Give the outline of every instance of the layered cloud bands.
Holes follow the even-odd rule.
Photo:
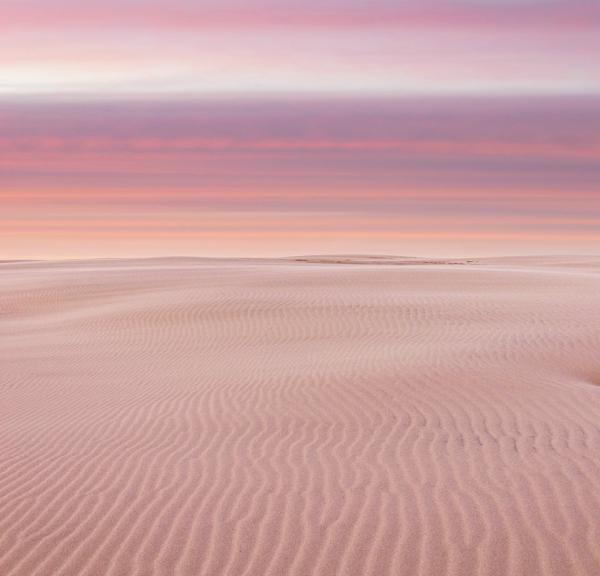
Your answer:
[[[302,3],[283,0],[230,0],[208,1],[174,0],[51,0],[4,0],[0,9],[0,94],[29,93],[43,94],[72,93],[89,95],[140,94],[201,94],[229,92],[240,94],[272,92],[347,93],[366,95],[410,93],[561,93],[578,94],[600,90],[600,74],[596,56],[600,50],[600,4],[587,0],[526,0],[506,2],[483,0],[430,0],[420,1],[362,0],[306,0]]]
[[[3,0],[0,11],[0,258],[161,254],[274,254],[364,251],[444,255],[522,252],[594,252],[599,250],[600,186],[600,3],[587,0]]]
[[[117,254],[286,254],[311,251],[369,251],[443,255],[521,252],[597,252],[600,248],[600,98],[591,97],[438,98],[300,99],[238,99],[56,103],[44,102],[4,102],[0,115],[0,170],[2,174],[0,232],[9,257],[42,257]]]

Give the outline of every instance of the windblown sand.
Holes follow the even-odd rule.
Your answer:
[[[5,576],[285,576],[289,575],[524,576],[600,575],[600,258],[533,258],[446,262],[343,257],[304,257],[294,260],[229,260],[175,259],[0,263],[0,575]]]

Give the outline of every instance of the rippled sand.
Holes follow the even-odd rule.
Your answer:
[[[600,575],[600,257],[426,261],[412,259],[319,256],[284,260],[162,259],[0,263],[0,573],[4,576],[285,576],[289,575],[554,576]]]

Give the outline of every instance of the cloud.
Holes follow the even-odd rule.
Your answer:
[[[362,28],[371,26],[382,27],[493,27],[526,28],[539,26],[561,28],[599,28],[600,5],[582,0],[537,2],[533,1],[497,2],[457,1],[392,2],[387,0],[318,0],[307,0],[301,3],[269,0],[223,0],[219,2],[170,0],[140,2],[135,0],[114,0],[79,2],[71,0],[55,0],[50,4],[45,0],[9,0],[4,2],[0,26],[6,28],[17,26],[61,28],[75,26],[132,28],[139,27],[178,29],[211,29],[215,27],[328,27]]]

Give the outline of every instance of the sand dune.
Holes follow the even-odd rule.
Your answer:
[[[370,266],[369,258],[348,256],[266,260],[163,259],[1,263],[0,274],[0,571],[3,576],[126,576],[439,575],[598,576],[600,570],[600,260],[589,257],[450,261],[389,261]]]
[[[332,264],[348,264],[357,265],[361,264],[376,265],[414,265],[437,264],[470,264],[477,261],[470,259],[433,259],[409,257],[389,256],[355,255],[319,255],[315,256],[298,256],[287,259],[298,262]]]

